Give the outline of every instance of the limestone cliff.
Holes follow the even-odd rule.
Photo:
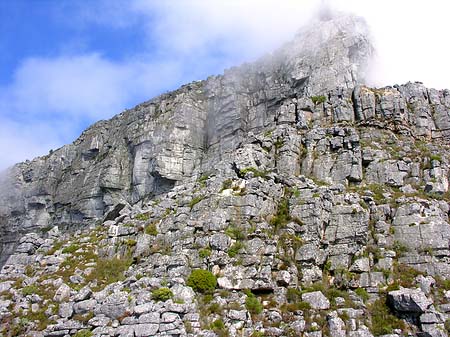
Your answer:
[[[371,88],[364,85],[364,72],[373,51],[364,21],[351,15],[325,19],[301,31],[294,40],[256,62],[228,70],[225,74],[187,85],[90,127],[77,141],[40,158],[14,166],[3,179],[4,193],[1,198],[0,221],[3,266],[0,275],[0,315],[4,334],[43,336],[284,336],[333,337],[387,335],[447,336],[450,314],[450,237],[448,184],[450,121],[450,91],[425,88],[420,82],[385,88]],[[206,273],[195,277],[195,269]]]
[[[63,147],[44,157],[16,165],[9,171],[4,195],[0,203],[0,226],[2,257],[11,250],[19,232],[26,232],[53,225],[72,226],[100,218],[118,203],[133,203],[169,190],[178,183],[212,169],[222,156],[236,149],[249,132],[271,127],[283,122],[282,109],[295,109],[287,113],[299,123],[305,122],[311,111],[309,96],[325,94],[334,88],[351,89],[361,75],[371,51],[364,22],[348,15],[331,21],[321,22],[307,29],[279,50],[255,63],[228,70],[223,76],[211,77],[205,81],[188,84],[176,91],[156,98],[122,113],[107,121],[98,122],[88,129],[72,144]],[[306,117],[301,108],[306,108]],[[344,107],[351,109],[348,103]]]

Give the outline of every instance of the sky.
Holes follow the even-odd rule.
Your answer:
[[[313,19],[322,1],[334,9],[363,16],[370,26],[377,54],[369,84],[376,86],[400,84],[410,81],[421,81],[427,86],[439,89],[450,88],[450,46],[448,42],[450,2],[440,0],[407,0],[191,0],[0,0],[0,170],[20,161],[34,158],[75,140],[84,129],[100,119],[107,119],[139,103],[191,81],[222,73],[225,68],[255,59],[292,38],[298,29]]]

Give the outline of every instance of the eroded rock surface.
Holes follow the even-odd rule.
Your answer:
[[[445,336],[450,312],[450,240],[448,176],[449,170],[450,91],[427,89],[420,82],[378,89],[363,86],[363,73],[372,49],[362,20],[346,16],[325,19],[319,25],[304,30],[292,41],[259,61],[226,71],[224,75],[193,83],[91,126],[76,142],[30,162],[16,164],[3,179],[4,192],[0,204],[1,257],[0,286],[0,325],[5,335],[62,336],[89,333],[96,336],[363,336],[416,334],[422,336]],[[214,283],[201,282],[205,290],[190,278],[196,269],[209,271]]]

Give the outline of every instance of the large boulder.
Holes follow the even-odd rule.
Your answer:
[[[388,302],[395,310],[399,312],[416,313],[418,314],[423,313],[431,306],[433,302],[429,299],[426,296],[421,289],[414,289],[405,288],[389,292],[387,298]]]
[[[311,292],[303,294],[302,297],[302,301],[309,303],[312,309],[316,309],[325,310],[330,308],[330,304],[329,300],[325,297],[321,291],[314,291],[316,292]]]

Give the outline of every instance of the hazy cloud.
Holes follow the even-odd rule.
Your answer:
[[[334,0],[329,2],[335,8],[355,13],[365,18],[371,29],[378,57],[373,67],[373,83],[380,86],[406,83],[408,81],[423,81],[427,86],[441,89],[450,88],[450,68],[447,63],[450,58],[450,46],[447,41],[450,30],[450,20],[447,19],[450,12],[450,2],[438,0],[429,0],[425,2],[420,0],[398,0],[394,1],[384,0],[372,1],[350,0]]]
[[[16,69],[14,79],[7,85],[0,88],[0,169],[15,162],[28,159],[71,141],[89,124],[103,118],[108,118],[124,109],[188,81],[200,79],[243,61],[252,60],[273,49],[292,37],[299,28],[311,19],[323,0],[179,0],[163,1],[137,0],[131,1],[103,0],[94,3],[88,2],[67,3],[56,15],[71,13],[70,24],[95,28],[101,26],[105,29],[130,29],[143,36],[141,51],[131,54],[127,53],[126,44],[116,48],[123,48],[123,57],[113,59],[91,47],[77,51],[73,41],[67,41],[67,48],[60,49],[71,51],[52,58],[44,58],[31,55]],[[377,64],[373,67],[371,83],[379,86],[397,84],[418,80],[431,87],[450,88],[450,73],[447,64],[450,54],[446,36],[450,30],[450,20],[446,20],[450,9],[446,1],[434,0],[423,1],[405,0],[388,1],[334,0],[327,3],[337,10],[353,12],[366,18],[371,27],[378,53]]]

